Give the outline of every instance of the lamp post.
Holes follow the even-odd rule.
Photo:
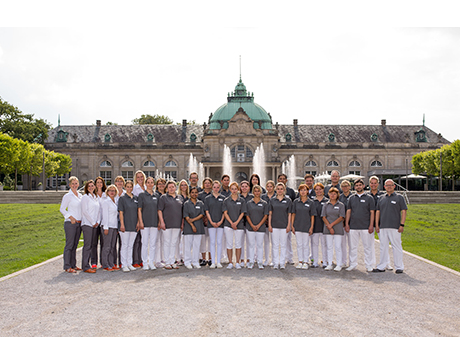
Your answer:
[[[442,150],[440,153],[440,174],[439,187],[439,191],[442,191]]]

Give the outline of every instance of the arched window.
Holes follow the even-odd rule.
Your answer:
[[[121,164],[121,174],[125,180],[129,180],[133,181],[134,175],[134,165],[131,161],[127,160]]]
[[[155,167],[155,163],[151,161],[146,161],[143,165],[143,167]]]
[[[130,161],[126,161],[122,163],[121,167],[134,167],[133,163]]]
[[[241,144],[231,148],[231,154],[232,158],[236,159],[237,162],[242,162],[246,161],[246,158],[253,158],[253,153],[251,148],[247,146]]]
[[[101,162],[100,167],[112,167],[112,166],[111,162],[110,162],[106,160],[106,161]]]
[[[375,160],[371,162],[371,167],[383,167],[382,161],[381,163],[379,160]]]
[[[349,163],[349,167],[359,167],[361,166],[360,162],[359,162],[355,160],[354,160]]]
[[[338,167],[339,165],[339,163],[337,161],[333,160],[332,160],[327,163],[327,167]]]
[[[165,163],[165,167],[177,167],[177,163],[172,160],[170,160]]]
[[[360,172],[361,164],[359,161],[355,160],[354,160],[349,163],[350,170],[349,168],[349,174],[360,175],[361,175],[361,170]]]
[[[164,171],[164,175],[166,178],[167,179],[172,179],[175,181],[177,181],[177,172],[178,166],[176,162],[172,160],[168,160],[165,164],[165,167],[169,168]]]
[[[314,161],[310,160],[305,163],[305,165],[306,169],[304,175],[309,174],[316,176],[317,175],[317,171],[316,166],[317,168],[317,163]]]

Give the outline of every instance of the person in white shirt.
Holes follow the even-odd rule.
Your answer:
[[[100,225],[96,233],[97,234],[95,239],[93,239],[91,249],[91,268],[97,269],[97,265],[100,260],[100,253],[102,250],[102,243],[103,245],[102,231]],[[94,181],[95,186],[95,190],[94,192],[100,203],[102,199],[106,199],[106,194],[105,192],[107,188],[105,181],[102,177],[98,176]],[[100,246],[98,254],[98,245]]]
[[[96,269],[92,268],[90,264],[90,259],[92,255],[92,248],[95,241],[97,245],[98,230],[100,232],[100,226],[99,228],[101,214],[100,209],[100,201],[95,193],[96,187],[93,179],[86,182],[84,190],[85,193],[81,200],[81,205],[82,217],[81,228],[83,233],[84,243],[82,251],[82,268],[85,273],[96,273]]]
[[[82,269],[76,266],[76,252],[81,234],[81,201],[82,195],[78,192],[79,182],[78,178],[74,176],[69,178],[70,191],[64,195],[61,203],[60,210],[65,219],[64,228],[66,239],[63,256],[64,264],[64,270],[70,274]]]
[[[117,235],[117,239],[116,243],[113,248],[114,266],[117,268],[121,268],[121,259],[120,255],[121,247],[121,238],[119,232]],[[125,184],[125,180],[123,176],[120,175],[115,178],[114,183],[117,188],[117,194],[114,199],[116,204],[118,205],[118,201],[120,197],[124,195],[126,193],[124,189]],[[101,219],[102,221],[102,217],[101,215]],[[101,231],[102,233],[102,228]]]
[[[111,185],[106,189],[107,198],[102,201],[102,220],[101,224],[103,229],[103,248],[101,254],[101,258],[103,269],[107,271],[119,270],[119,268],[114,265],[113,247],[116,243],[118,232],[118,208],[114,198],[117,194],[117,188],[115,185]]]

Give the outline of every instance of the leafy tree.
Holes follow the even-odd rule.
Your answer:
[[[132,124],[135,125],[144,125],[148,124],[157,125],[169,125],[173,124],[173,120],[166,116],[156,114],[156,115],[155,115],[144,114],[139,118],[132,120]]]
[[[36,119],[33,114],[25,114],[16,107],[1,99],[0,96],[0,131],[14,138],[17,138],[31,143],[35,142],[43,144],[48,136],[48,132],[51,128],[51,125],[45,119]]]
[[[7,175],[14,172],[15,164],[19,158],[19,151],[17,147],[17,141],[13,138],[6,134],[0,132],[0,171]]]

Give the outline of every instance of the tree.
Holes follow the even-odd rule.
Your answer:
[[[17,143],[15,139],[6,134],[0,132],[0,171],[7,175],[14,172],[15,164],[19,158],[19,151],[17,147]]]
[[[45,119],[36,119],[33,114],[25,114],[16,107],[1,99],[0,96],[0,131],[14,138],[17,138],[32,143],[36,142],[44,145],[44,142],[48,136],[48,132],[51,128],[51,125]]]
[[[144,125],[148,124],[155,125],[169,125],[173,124],[173,120],[166,116],[160,115],[157,114],[153,116],[148,114],[144,114],[140,116],[142,117],[132,120],[132,124],[135,125]]]

